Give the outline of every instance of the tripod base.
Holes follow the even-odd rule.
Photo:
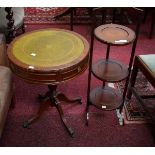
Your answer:
[[[66,129],[70,135],[71,136],[73,136],[74,132],[72,128],[70,127],[69,126],[65,117],[61,106],[59,101],[64,101],[70,103],[78,102],[78,103],[82,104],[81,99],[81,98],[70,99],[63,94],[64,93],[58,92],[57,91],[57,85],[48,85],[49,91],[44,95],[43,96],[39,94],[38,98],[41,103],[37,113],[31,118],[28,120],[24,122],[23,126],[24,128],[28,128],[30,124],[34,122],[39,119],[42,114],[49,106],[56,107],[56,108],[59,113],[61,119]],[[49,101],[50,99],[50,103]]]

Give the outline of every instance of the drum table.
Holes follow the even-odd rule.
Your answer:
[[[36,115],[30,119],[24,122],[24,127],[28,127],[31,123],[38,119],[46,108],[50,106],[55,106],[60,115],[61,119],[70,135],[73,136],[73,130],[69,127],[65,117],[59,101],[73,102],[77,102],[81,103],[81,98],[70,99],[66,97],[63,93],[57,91],[57,87],[59,83],[72,79],[83,73],[86,69],[88,65],[89,55],[89,45],[85,38],[81,36],[81,35],[71,31],[62,29],[43,29],[41,30],[33,31],[22,35],[18,37],[9,45],[8,50],[8,55],[10,66],[13,72],[18,76],[24,80],[31,83],[42,84],[47,85],[50,90],[44,94],[46,95],[39,95],[38,99],[42,102]],[[49,98],[50,102],[46,102]]]

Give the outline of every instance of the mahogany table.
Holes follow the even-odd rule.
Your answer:
[[[66,97],[63,93],[57,91],[57,87],[59,83],[72,79],[78,76],[83,73],[86,69],[88,65],[89,53],[89,45],[87,41],[84,37],[77,33],[68,30],[60,29],[56,29],[43,29],[30,32],[22,35],[18,37],[9,45],[8,50],[8,55],[10,66],[13,72],[18,76],[24,80],[31,83],[36,83],[47,85],[50,90],[44,94],[46,95],[39,95],[39,98],[42,103],[39,108],[37,113],[33,117],[28,120],[24,122],[24,127],[28,127],[31,123],[38,119],[46,108],[50,106],[55,106],[60,115],[61,119],[70,135],[73,136],[73,130],[68,124],[60,104],[59,100],[69,102],[77,102],[81,103],[81,98],[70,99]],[[51,102],[46,102],[48,98]]]

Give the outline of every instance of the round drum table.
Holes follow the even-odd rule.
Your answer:
[[[78,76],[83,73],[86,69],[88,65],[89,53],[89,45],[86,39],[79,34],[68,30],[60,29],[43,29],[41,30],[33,31],[25,34],[18,37],[9,45],[8,50],[8,55],[10,66],[13,72],[18,76],[24,80],[31,83],[36,83],[48,85],[49,91],[44,94],[46,95],[39,95],[39,100],[45,104],[40,104],[39,110],[36,115],[27,121],[24,122],[24,127],[28,127],[31,123],[38,119],[46,108],[49,106],[55,106],[58,111],[63,122],[67,130],[72,137],[74,131],[69,127],[67,122],[64,116],[62,108],[61,108],[59,100],[70,102],[77,102],[81,103],[81,98],[70,99],[66,97],[63,93],[57,92],[57,85],[62,82],[72,79]],[[47,99],[50,99],[50,105],[47,101]]]

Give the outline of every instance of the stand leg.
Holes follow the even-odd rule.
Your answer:
[[[58,93],[57,96],[57,98],[61,101],[65,101],[67,104],[67,102],[70,103],[78,102],[78,103],[82,104],[81,99],[80,97],[74,98],[75,99],[70,99],[62,93]]]
[[[63,110],[62,109],[60,105],[60,103],[55,97],[55,102],[54,102],[57,110],[59,113],[61,119],[63,123],[69,134],[73,137],[74,132],[72,128],[70,127],[69,126],[65,117],[64,116]],[[52,100],[54,99],[50,98],[51,102],[52,102]]]
[[[120,111],[120,109],[116,109],[116,113],[119,121],[120,126],[123,126],[124,124],[124,117],[123,112]]]
[[[39,94],[38,97],[38,98],[40,102],[44,102],[49,98],[50,94],[49,90],[48,92],[44,93],[46,94],[44,95]]]
[[[22,33],[25,33],[25,26],[23,22],[22,27]]]
[[[15,98],[15,94],[13,92],[13,95],[11,99],[11,108],[15,108],[15,103],[16,105]]]
[[[129,88],[127,95],[127,98],[130,99],[131,99],[132,93],[131,88],[134,87],[135,84],[138,71],[138,67],[137,69],[136,65],[134,65],[133,70],[131,76],[131,78]]]
[[[154,22],[155,18],[154,15],[155,17],[155,11],[153,10],[151,17],[152,15],[151,19],[152,17],[151,21],[151,25],[149,35],[149,39],[152,39],[154,31],[155,20]]]
[[[77,11],[75,9],[71,9],[70,18],[70,30],[73,31],[73,18],[74,14],[73,16],[74,12],[75,11]]]
[[[38,112],[35,114],[37,115],[35,115],[31,118],[23,123],[23,127],[26,128],[28,128],[30,124],[34,122],[39,119],[43,112],[50,106],[50,102],[48,101],[45,102],[40,104],[40,106]]]
[[[88,126],[89,116],[89,109],[90,103],[88,102],[86,108],[85,112],[86,111],[85,113],[86,115],[86,126]]]

